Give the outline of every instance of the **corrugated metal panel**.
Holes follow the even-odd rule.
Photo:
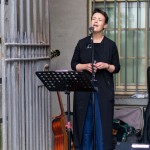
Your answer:
[[[8,2],[8,6],[6,7],[3,0],[2,0],[1,7],[4,12],[9,10],[8,16],[4,13],[2,14],[3,24],[2,28],[3,32],[2,34],[3,44],[3,73],[2,77],[3,81],[4,81],[2,85],[3,93],[2,99],[3,103],[2,107],[3,111],[3,150],[50,150],[52,146],[51,145],[51,120],[50,97],[50,93],[44,86],[35,74],[36,71],[44,70],[45,65],[50,63],[49,27],[49,0],[46,0],[38,2],[34,0],[29,0],[25,1],[21,0],[12,0]],[[4,20],[7,18],[8,20],[8,30],[6,30],[5,25],[6,25]],[[40,16],[37,15],[39,10]]]

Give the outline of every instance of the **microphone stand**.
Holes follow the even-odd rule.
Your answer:
[[[94,47],[93,38],[93,34],[94,28],[92,27],[90,27],[91,37],[91,43],[92,57],[92,84],[95,90],[94,91],[93,93],[92,91],[92,106],[93,120],[92,119],[93,123],[93,150],[96,150],[96,136],[95,121],[95,99],[94,92],[98,90],[96,86],[95,74],[94,69],[94,62],[95,64],[94,55]]]

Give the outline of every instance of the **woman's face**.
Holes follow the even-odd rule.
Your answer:
[[[104,28],[106,28],[105,19],[105,17],[100,13],[95,13],[92,17],[91,24],[93,28],[94,26],[94,32],[99,32],[103,31]]]

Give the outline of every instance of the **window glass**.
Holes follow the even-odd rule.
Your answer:
[[[124,2],[120,3],[120,27],[123,28],[145,28],[145,17],[142,16],[145,16],[145,3],[143,2],[138,2],[140,3],[134,2],[129,2],[127,3]],[[138,25],[137,23],[138,21]]]

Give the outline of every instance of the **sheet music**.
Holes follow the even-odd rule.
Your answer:
[[[55,72],[68,72],[70,70],[55,70]]]

